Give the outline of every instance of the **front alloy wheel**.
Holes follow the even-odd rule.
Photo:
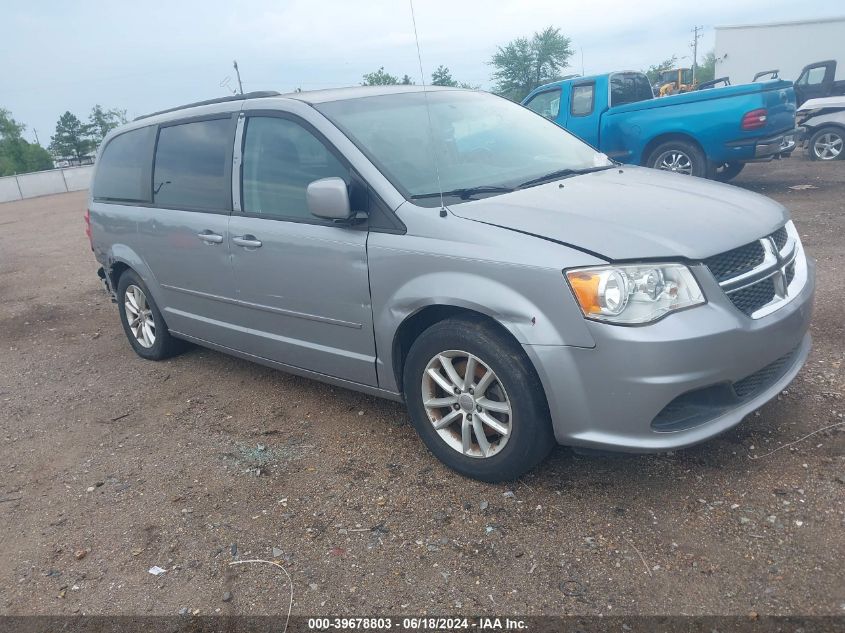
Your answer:
[[[842,156],[844,142],[842,133],[833,128],[827,128],[820,131],[813,136],[811,142],[811,148],[812,158],[823,161],[830,161],[840,159]]]
[[[435,323],[418,335],[409,350],[403,366],[403,392],[414,427],[431,452],[448,466],[466,476],[489,482],[515,479],[540,463],[555,444],[548,407],[539,377],[522,347],[497,325],[477,316],[461,315]]]
[[[512,411],[510,402],[503,386],[493,370],[477,357],[465,351],[449,350],[436,355],[428,362],[423,375],[421,391],[423,403],[431,423],[444,442],[453,449],[468,457],[481,458],[491,457],[504,448],[510,438]]]

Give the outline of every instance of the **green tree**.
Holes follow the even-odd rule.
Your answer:
[[[535,88],[558,78],[562,69],[566,67],[568,60],[573,53],[571,40],[560,33],[560,29],[550,26],[543,31],[535,33],[531,38],[521,37],[513,40],[503,47],[499,47],[490,62],[494,67],[493,79],[496,83],[495,92],[518,102]]]
[[[696,70],[696,82],[701,83],[715,79],[715,73],[716,57],[714,51],[710,51],[705,55],[703,60]]]
[[[408,76],[410,75],[405,74],[399,83],[403,85],[414,85],[414,81]]]
[[[55,133],[51,139],[50,150],[58,157],[80,159],[88,154],[94,149],[94,145],[90,138],[90,131],[88,126],[84,124],[72,112],[66,111],[58,120]]]
[[[399,78],[384,71],[384,67],[382,66],[376,71],[369,73],[363,75],[363,81],[362,85],[366,86],[387,85],[395,85],[400,83]]]
[[[650,66],[644,73],[648,76],[649,82],[653,85],[658,82],[659,76],[661,72],[677,68],[678,59],[676,55],[672,55],[672,57],[661,62],[659,64]]]
[[[437,86],[456,87],[458,86],[458,82],[452,78],[449,68],[441,65],[432,73],[431,84]]]
[[[30,143],[21,137],[26,127],[14,120],[8,110],[0,108],[0,176],[51,169],[53,165],[52,157],[47,150],[35,143]]]
[[[127,122],[126,110],[114,109],[105,110],[98,104],[93,107],[89,117],[88,126],[89,136],[92,141],[98,146],[109,132],[119,126]]]

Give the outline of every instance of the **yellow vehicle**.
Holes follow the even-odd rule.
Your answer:
[[[662,71],[658,77],[658,96],[662,97],[669,95],[687,92],[695,89],[695,82],[694,84],[692,69],[688,68],[678,68]]]

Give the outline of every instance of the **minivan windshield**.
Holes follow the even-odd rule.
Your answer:
[[[513,102],[484,92],[452,90],[401,93],[319,103],[314,106],[347,135],[404,196],[423,206],[438,206],[440,186],[451,204],[480,197],[505,193],[521,186],[531,186],[555,178],[613,166],[608,158],[547,119]]]

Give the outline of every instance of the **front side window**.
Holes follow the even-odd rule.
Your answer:
[[[799,84],[804,85],[815,85],[822,84],[824,81],[826,73],[826,67],[821,66],[811,68],[803,74],[799,81]]]
[[[230,151],[233,141],[232,119],[228,118],[192,122],[162,127],[159,132],[154,164],[153,193],[154,205],[182,209],[211,210],[227,210],[231,205],[229,172],[227,168],[230,164]]]
[[[531,110],[550,120],[555,120],[559,114],[560,98],[560,89],[556,89],[540,93],[534,96],[525,106]]]
[[[104,149],[100,157],[93,186],[93,196],[97,199],[131,202],[149,202],[149,164],[155,127],[147,127],[127,132],[114,137]]]
[[[420,205],[436,206],[439,186],[446,192],[482,187],[511,188],[558,170],[587,170],[613,165],[607,158],[554,123],[511,101],[482,92],[445,90],[428,92],[408,92],[319,103],[314,106],[348,136],[399,191]],[[466,194],[455,193],[448,202],[456,204],[468,199]]]
[[[576,85],[572,87],[571,108],[571,114],[574,116],[586,116],[593,112],[594,103],[595,83],[589,83],[591,84]]]
[[[243,158],[243,171],[242,188],[244,212],[270,218],[315,220],[308,210],[306,202],[307,185],[316,180],[331,177],[339,177],[349,182],[349,171],[319,139],[297,122],[277,117],[250,117],[247,122]]]
[[[623,72],[610,75],[611,106],[616,106],[648,100],[654,98],[653,90],[647,77],[641,73]]]

